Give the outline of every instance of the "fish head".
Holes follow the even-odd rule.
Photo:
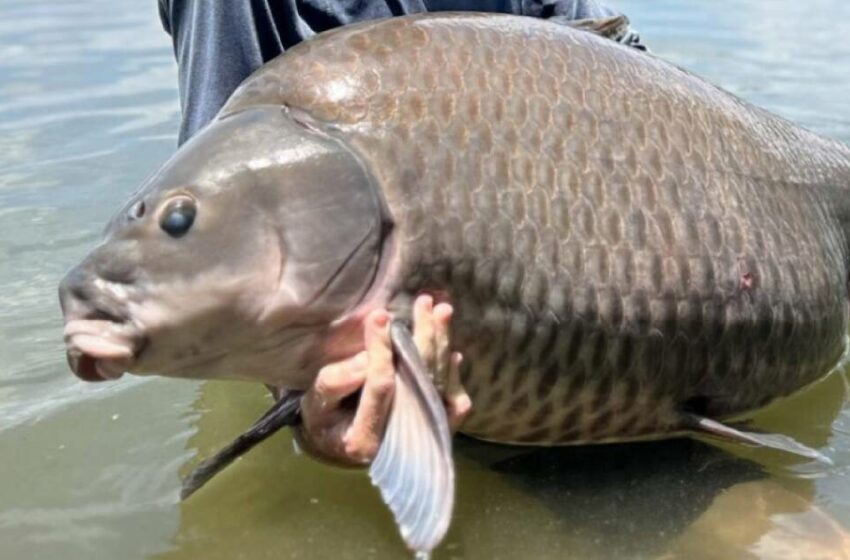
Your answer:
[[[103,242],[64,277],[59,290],[65,322],[66,349],[71,369],[82,379],[92,381],[115,378],[126,372],[201,379],[220,378],[244,379],[297,389],[308,385],[325,358],[332,328],[363,301],[376,277],[387,228],[383,203],[369,173],[342,143],[293,117],[287,108],[270,106],[246,109],[218,119],[178,150],[108,223]]]

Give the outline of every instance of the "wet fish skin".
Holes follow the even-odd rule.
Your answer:
[[[350,356],[362,349],[346,344],[352,337],[362,345],[362,336],[336,334],[355,330],[332,323],[358,302],[371,285],[380,257],[383,218],[380,198],[361,165],[339,142],[301,127],[280,107],[264,107],[222,119],[188,142],[142,185],[108,225],[103,242],[66,275],[58,289],[66,324],[65,335],[69,366],[85,381],[103,380],[113,371],[202,379],[241,379],[305,391],[323,365]],[[177,238],[165,232],[161,223],[177,203],[192,206],[196,213],[189,231]]]
[[[386,277],[385,291],[400,310],[411,295],[427,290],[445,294],[456,307],[452,339],[466,359],[463,380],[476,408],[463,431],[480,438],[517,443],[562,444],[665,436],[682,429],[680,409],[722,418],[757,408],[821,378],[842,355],[848,324],[847,287],[850,150],[769,114],[668,63],[567,28],[525,18],[452,14],[403,18],[341,29],[296,47],[249,78],[222,111],[222,117],[259,105],[286,105],[301,120],[348,145],[371,171],[395,222],[393,272]]]

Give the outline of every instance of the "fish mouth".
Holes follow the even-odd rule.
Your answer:
[[[145,344],[138,331],[130,324],[109,319],[75,319],[66,323],[64,334],[68,364],[76,376],[85,381],[92,382],[119,379],[132,365]]]

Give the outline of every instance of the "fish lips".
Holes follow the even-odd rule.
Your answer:
[[[64,334],[68,364],[76,376],[85,381],[94,382],[117,379],[132,366],[144,345],[144,340],[137,330],[130,325],[102,319],[76,319],[66,322]]]

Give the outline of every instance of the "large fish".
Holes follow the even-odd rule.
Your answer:
[[[506,16],[449,14],[406,17],[343,28],[307,41],[262,68],[242,84],[212,124],[179,150],[110,222],[105,241],[65,278],[61,290],[70,363],[82,379],[114,378],[125,371],[194,378],[239,378],[299,391],[308,388],[320,367],[362,350],[362,320],[367,310],[387,305],[397,318],[391,332],[402,366],[388,431],[371,472],[413,549],[430,550],[442,538],[450,519],[453,485],[448,429],[439,396],[404,325],[413,295],[429,291],[453,303],[452,346],[465,356],[462,382],[475,407],[462,431],[478,438],[509,443],[556,445],[667,437],[696,430],[815,455],[783,436],[746,434],[716,421],[756,409],[816,381],[836,365],[845,350],[848,316],[850,149],[764,112],[668,63],[587,33],[544,21]]]

